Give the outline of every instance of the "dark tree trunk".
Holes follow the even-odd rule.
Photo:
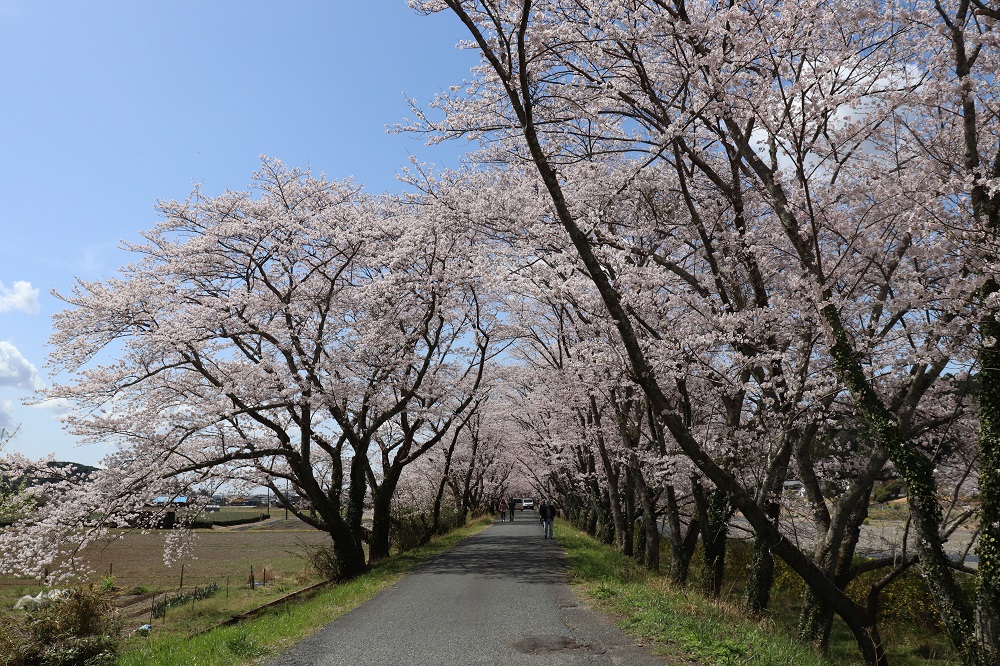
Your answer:
[[[680,585],[686,584],[691,560],[697,544],[697,540],[700,532],[699,523],[696,515],[692,515],[689,521],[687,534],[683,532],[680,519],[680,511],[676,496],[675,487],[667,486],[665,490],[667,499],[666,514],[671,557],[671,579],[673,583]]]
[[[390,556],[392,519],[391,510],[391,502],[401,474],[402,466],[388,469],[385,477],[373,492],[373,510],[371,534],[369,542],[369,562],[374,563]]]
[[[840,589],[844,590],[850,582],[850,577],[855,551],[860,538],[861,527],[867,517],[874,476],[870,464],[868,473],[861,475],[856,484],[853,502],[846,497],[839,500],[838,509],[828,529],[817,548],[816,562],[835,582]],[[808,590],[800,617],[800,638],[811,644],[818,653],[827,654],[834,616],[833,608]],[[877,620],[877,613],[870,607],[869,612],[873,622]],[[877,462],[873,468],[880,469],[883,462]],[[877,455],[871,459],[882,461]]]
[[[593,422],[597,427],[596,442],[601,466],[607,486],[607,496],[608,500],[606,507],[612,522],[612,541],[619,552],[625,552],[626,522],[622,505],[622,492],[619,466],[612,461],[603,436],[600,429],[601,421],[600,411],[595,400],[592,396],[589,415]]]
[[[635,470],[634,475],[643,514],[643,533],[642,538],[643,542],[636,552],[643,554],[640,560],[648,570],[659,572],[660,567],[660,534],[657,524],[656,497],[647,484],[640,470]]]
[[[598,519],[597,536],[599,540],[606,544],[610,545],[615,544],[616,532],[611,507],[611,502],[606,491],[600,494],[599,500],[595,502],[595,509],[598,513]]]
[[[458,440],[458,432],[456,432],[452,438],[451,443],[446,452],[445,463],[438,489],[435,496],[432,513],[432,521],[431,528],[425,536],[425,542],[430,540],[431,537],[439,532],[441,528],[440,519],[442,503],[445,489],[448,483],[452,460]]]
[[[472,491],[472,483],[476,466],[477,452],[479,445],[479,438],[478,431],[473,431],[471,439],[471,446],[469,466],[464,477],[462,496],[460,511],[460,521],[464,524],[468,519],[468,515],[472,507],[473,502]]]
[[[745,606],[753,614],[761,614],[767,609],[774,580],[775,561],[771,549],[771,545],[766,537],[759,535],[755,535],[753,547],[753,556],[746,586]],[[777,527],[780,512],[780,504],[769,498],[764,500],[764,510],[771,522]]]
[[[725,570],[725,560],[728,531],[728,523],[731,507],[727,492],[716,487],[707,497],[699,481],[693,478],[692,483],[694,497],[699,516],[699,521],[702,525],[702,541],[704,553],[704,570],[703,585],[706,594],[714,598],[720,596]]]
[[[585,532],[591,536],[596,536],[598,531],[599,517],[597,511],[592,509],[588,509],[586,516]]]
[[[977,540],[976,552],[979,560],[975,613],[975,633],[986,663],[1000,663],[1000,325],[991,311],[987,309],[987,315],[980,320],[980,338],[998,341],[988,348],[984,343],[980,350],[979,397],[980,429],[979,434],[980,469],[985,471],[979,478],[981,522],[982,527]],[[982,289],[982,301],[1000,291],[1000,283],[990,278]],[[994,209],[994,218],[1000,217],[1000,196],[996,196],[998,202]],[[1000,221],[993,218],[991,227],[995,232]]]
[[[345,579],[355,577],[366,570],[366,566],[363,547],[363,533],[362,523],[367,484],[367,459],[362,453],[357,453],[351,462],[349,480],[348,497],[343,530],[343,539],[334,534],[334,551],[338,562],[339,576]],[[341,522],[339,516],[332,516],[333,524]]]
[[[635,503],[635,488],[633,475],[630,469],[626,468],[623,475],[624,479],[622,517],[620,527],[621,533],[617,540],[621,551],[624,555],[632,557],[634,553],[635,523],[636,518]]]

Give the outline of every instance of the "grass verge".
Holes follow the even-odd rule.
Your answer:
[[[689,663],[719,666],[827,666],[832,663],[819,657],[807,647],[790,638],[771,631],[766,623],[754,622],[734,609],[711,602],[696,592],[673,588],[665,577],[649,573],[610,547],[563,523],[556,523],[556,537],[567,554],[571,581],[581,596],[592,599],[596,608],[616,618],[619,627],[661,653]]]
[[[363,603],[411,572],[417,564],[452,547],[459,541],[484,529],[492,523],[492,518],[488,517],[469,524],[435,540],[429,544],[390,558],[360,577],[335,586],[306,601],[290,603],[265,613],[258,618],[233,626],[223,627],[189,638],[182,636],[155,636],[132,639],[117,663],[122,666],[234,666],[257,663],[264,657],[276,655],[288,646],[306,637],[324,625]]]

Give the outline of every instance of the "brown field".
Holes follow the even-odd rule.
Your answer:
[[[183,564],[183,588],[187,590],[214,582],[225,588],[228,583],[233,593],[246,587],[251,568],[258,583],[262,582],[265,572],[275,594],[317,580],[302,556],[305,545],[327,545],[329,536],[294,520],[282,520],[283,513],[272,511],[272,520],[256,525],[224,529],[196,530],[191,552],[167,566],[163,558],[165,531],[142,532],[134,531],[117,533],[118,538],[106,544],[89,548],[83,553],[83,561],[95,572],[79,582],[100,584],[111,573],[114,588],[123,595],[148,597],[153,594],[179,590],[181,584],[181,572]],[[34,594],[43,589],[37,580],[0,576],[0,611],[11,608],[16,599],[26,594]],[[270,590],[259,590],[255,597],[269,596]]]

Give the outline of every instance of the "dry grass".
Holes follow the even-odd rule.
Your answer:
[[[188,589],[214,582],[225,588],[227,577],[233,592],[245,586],[252,566],[257,583],[262,581],[265,570],[268,579],[285,589],[307,583],[313,578],[302,558],[303,544],[315,545],[329,543],[328,535],[300,525],[298,530],[280,520],[277,530],[267,529],[267,523],[247,529],[195,531],[191,551],[168,566],[163,559],[165,532],[118,532],[115,539],[106,544],[89,548],[83,554],[83,562],[96,573],[81,580],[81,584],[102,583],[110,571],[116,589],[124,594],[147,595],[178,590],[181,584],[181,570],[183,564],[183,588]],[[37,580],[0,576],[0,608],[10,608],[15,600],[25,594],[34,594],[43,589]]]

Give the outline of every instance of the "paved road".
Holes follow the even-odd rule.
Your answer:
[[[538,665],[569,666],[662,666],[667,662],[638,647],[600,615],[583,607],[566,584],[562,552],[555,541],[542,539],[535,512],[518,513],[513,523],[498,523],[448,552],[421,565],[415,572],[357,609],[334,621],[272,662],[270,666],[393,666]]]

